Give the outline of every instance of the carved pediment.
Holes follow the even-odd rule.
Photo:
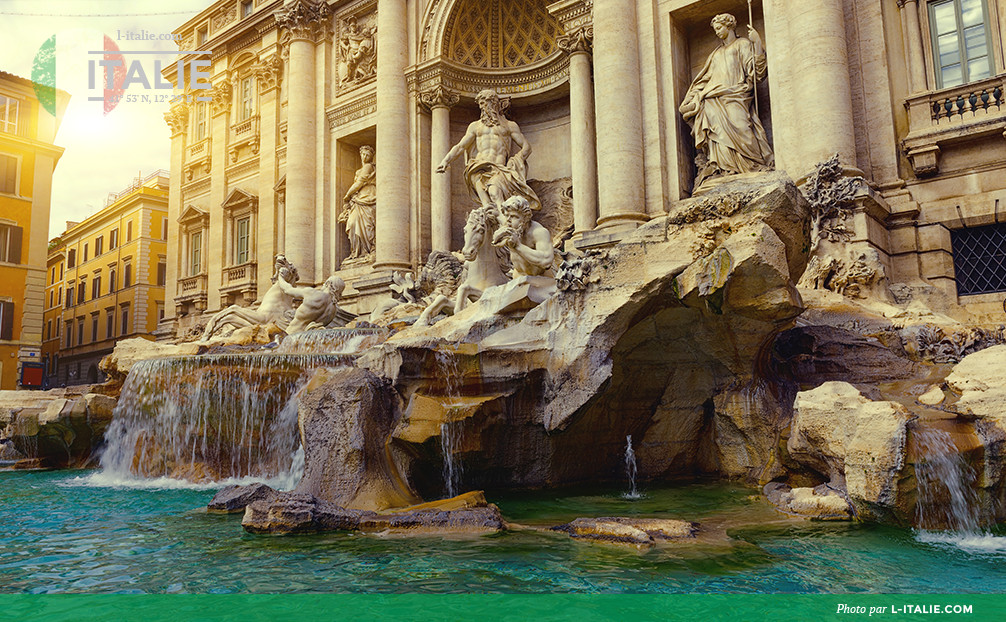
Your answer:
[[[203,224],[207,223],[209,217],[207,212],[192,205],[190,205],[184,209],[178,220],[179,223],[184,225]]]
[[[248,208],[256,209],[259,201],[258,196],[249,193],[239,188],[234,188],[227,196],[222,205],[223,210],[226,212],[237,209]]]

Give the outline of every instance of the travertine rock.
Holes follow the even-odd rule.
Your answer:
[[[781,512],[814,520],[850,520],[853,515],[853,511],[849,504],[839,492],[830,488],[826,485],[821,485],[813,488],[805,487],[791,488],[787,485],[779,483],[769,483],[764,488],[765,495]]]
[[[859,515],[867,519],[879,516],[895,508],[898,500],[898,477],[906,458],[907,424],[911,417],[903,405],[892,402],[874,402],[863,397],[857,389],[848,383],[833,381],[797,395],[791,433],[787,448],[791,458],[827,477],[834,488],[845,488]]]
[[[140,361],[151,359],[178,356],[194,355],[200,353],[200,345],[195,343],[171,344],[153,341],[142,338],[133,338],[118,341],[112,353],[103,358],[98,367],[113,381],[119,383],[123,382],[134,364]]]
[[[0,391],[0,438],[7,439],[19,454],[33,461],[33,466],[49,468],[77,468],[95,465],[97,450],[103,441],[105,431],[111,422],[116,400],[109,396],[90,393],[82,395],[62,388],[49,391]]]
[[[695,537],[698,527],[696,523],[681,520],[615,517],[602,517],[598,518],[579,518],[560,526],[552,527],[552,530],[567,532],[572,538],[598,541],[631,544],[639,546],[651,546],[657,541],[676,540]]]
[[[208,511],[230,513],[243,512],[248,505],[256,501],[272,501],[280,494],[268,485],[260,483],[256,483],[247,486],[235,485],[229,486],[217,492],[207,506]]]

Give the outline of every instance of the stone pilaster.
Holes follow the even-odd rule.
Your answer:
[[[582,236],[583,232],[591,230],[597,225],[597,169],[596,134],[594,110],[594,90],[591,73],[593,30],[592,25],[586,25],[567,33],[559,38],[556,44],[569,55],[570,121],[572,160],[573,201],[575,236]]]
[[[286,186],[287,202],[285,230],[287,258],[294,264],[305,281],[315,282],[315,191],[316,126],[315,45],[320,36],[330,29],[330,10],[325,2],[317,0],[293,0],[282,7],[277,13],[277,23],[289,34],[288,101]]]
[[[916,93],[927,89],[925,69],[925,62],[922,44],[922,36],[919,15],[918,0],[898,0],[898,4],[901,9],[907,46],[910,83],[910,92]]]
[[[639,76],[639,53],[637,45],[637,9],[635,0],[606,0],[593,5],[595,99],[598,175],[598,226],[603,228],[628,225],[632,226],[649,218],[645,214],[642,123],[641,114],[642,106]]]
[[[458,95],[440,85],[428,91],[420,93],[420,102],[431,111],[432,120],[431,135],[431,236],[432,250],[451,251],[452,221],[451,188],[451,175],[450,170],[442,174],[436,172],[437,166],[451,148],[450,125],[450,109],[460,101]]]
[[[377,47],[376,90],[379,95],[376,106],[377,141],[376,152],[376,178],[378,191],[376,222],[376,260],[374,268],[380,270],[411,269],[410,228],[410,150],[409,113],[410,105],[405,74],[408,58],[408,39],[406,0],[380,0],[377,11],[377,30],[380,40]]]

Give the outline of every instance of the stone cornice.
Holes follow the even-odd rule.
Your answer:
[[[592,16],[593,0],[559,0],[561,1],[551,3],[548,7],[548,11],[558,20],[563,29],[567,34],[571,34],[579,29],[592,24]]]

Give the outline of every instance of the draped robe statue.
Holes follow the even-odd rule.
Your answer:
[[[696,164],[698,171],[695,182],[696,190],[708,179],[728,175],[769,170],[774,164],[774,158],[763,127],[756,113],[754,102],[756,82],[765,78],[767,65],[761,39],[753,27],[748,26],[750,39],[736,36],[736,19],[730,14],[721,14],[712,19],[712,26],[722,43],[708,58],[705,64],[690,86],[679,109],[685,120],[691,124],[697,153]]]

